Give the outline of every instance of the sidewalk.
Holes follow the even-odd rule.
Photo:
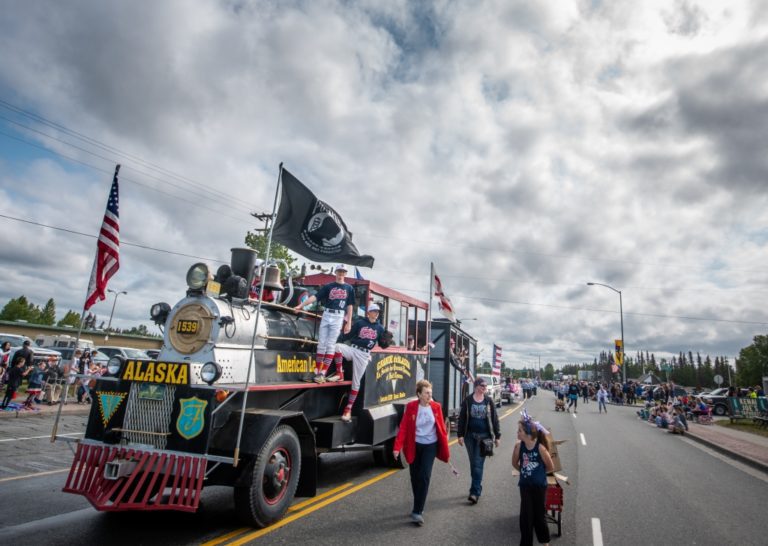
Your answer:
[[[684,434],[689,438],[764,472],[768,473],[768,437],[761,436],[716,425],[703,425],[689,421],[689,431]]]

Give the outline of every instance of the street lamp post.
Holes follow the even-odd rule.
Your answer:
[[[541,375],[540,358],[540,354],[528,354],[531,356],[537,356],[538,358],[538,373],[539,379],[541,379]]]
[[[621,334],[622,348],[621,347],[622,355],[622,371],[623,383],[626,383],[626,368],[624,339],[623,318],[623,313],[622,292],[609,285],[601,283],[593,282],[588,282],[587,285],[592,286],[596,285],[605,287],[619,294],[620,308]]]
[[[106,342],[109,338],[109,334],[111,327],[111,323],[113,316],[118,296],[122,294],[127,295],[127,291],[116,291],[108,288],[108,292],[115,294],[112,308],[109,319],[105,337]]]

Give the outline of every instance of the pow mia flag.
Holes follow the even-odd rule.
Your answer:
[[[318,199],[313,193],[288,171],[283,167],[281,199],[272,234],[273,239],[308,259],[320,262],[338,262],[352,265],[372,267],[375,259],[368,255],[361,255],[352,241],[352,234],[348,230],[344,222],[335,210],[326,203]]]

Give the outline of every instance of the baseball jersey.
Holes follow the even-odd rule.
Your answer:
[[[351,345],[361,349],[370,350],[374,348],[378,340],[384,334],[384,327],[378,322],[371,323],[367,318],[363,318],[354,323],[349,333],[343,337],[346,340],[351,340]]]
[[[348,305],[354,305],[355,299],[354,291],[351,285],[344,283],[338,283],[334,281],[321,287],[315,295],[317,301],[321,303],[325,309],[344,311]]]

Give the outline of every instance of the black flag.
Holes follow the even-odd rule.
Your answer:
[[[281,200],[273,230],[273,239],[308,259],[320,262],[338,262],[352,265],[372,267],[375,259],[371,256],[361,255],[352,241],[352,234],[336,211],[326,203],[316,198],[314,194],[287,170],[283,168]]]

